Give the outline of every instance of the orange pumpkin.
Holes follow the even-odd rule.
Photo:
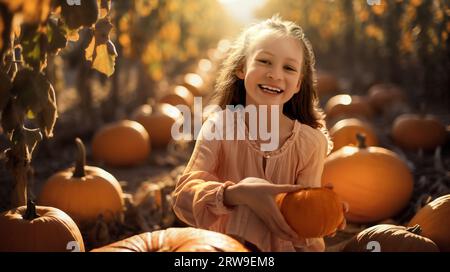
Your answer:
[[[347,243],[343,250],[345,252],[365,252],[369,251],[382,252],[438,252],[439,250],[436,244],[431,240],[425,237],[421,236],[421,229],[419,225],[412,227],[406,228],[403,226],[399,226],[387,224],[382,224],[378,225],[375,225],[360,232]]]
[[[371,119],[373,116],[373,111],[368,101],[365,97],[361,96],[353,95],[342,94],[331,97],[326,104],[324,109],[328,120],[339,120],[344,118],[361,117],[359,118]]]
[[[369,146],[374,146],[378,145],[378,139],[375,132],[373,128],[368,122],[364,122],[355,118],[351,118],[338,121],[330,130],[330,135],[333,141],[334,145],[333,151],[337,150],[344,146],[349,145],[357,145],[357,141],[355,135],[358,133],[364,134],[366,138],[366,144]]]
[[[121,121],[112,123],[105,126],[95,133],[92,143],[92,147],[93,157],[97,160],[102,161],[109,165],[118,167],[135,165],[141,163],[147,159],[151,150],[149,135],[145,128],[140,123],[129,120],[123,120]]]
[[[188,227],[186,228],[169,228],[164,230],[160,230],[152,232],[148,232],[133,236],[117,242],[92,250],[92,252],[179,252],[245,252],[249,251],[244,246],[234,239],[224,234],[207,230]]]
[[[339,198],[331,189],[325,188],[307,188],[296,192],[286,193],[277,195],[276,202],[287,222],[298,235],[301,238],[306,238],[323,237],[333,233],[342,224],[344,224],[344,216],[342,203]]]
[[[144,105],[135,110],[132,115],[132,119],[135,120],[144,126],[150,136],[151,143],[152,147],[159,148],[166,147],[172,138],[171,131],[173,125],[177,119],[182,118],[181,112],[175,107],[171,105],[166,103],[158,104],[153,108],[149,105]]]
[[[320,98],[329,96],[334,95],[339,91],[339,84],[337,79],[333,74],[321,70],[317,70],[317,91]]]
[[[393,152],[389,150],[379,147],[366,147],[364,137],[358,133],[359,146],[346,146],[332,153],[326,158],[322,178],[322,184],[331,183],[336,193],[341,197],[343,201],[349,203],[349,212],[345,215],[349,221],[359,223],[368,223],[386,219],[396,214],[406,206],[412,194],[413,188],[413,177],[406,163]]]
[[[39,198],[39,203],[43,205],[55,207],[62,210],[71,216],[79,225],[88,224],[95,221],[101,213],[105,221],[110,221],[116,218],[120,218],[123,213],[123,192],[119,183],[114,176],[102,169],[97,167],[85,165],[85,154],[84,147],[81,141],[77,137],[78,158],[75,166],[54,174],[47,180],[42,189]]]
[[[197,74],[193,73],[187,73],[184,77],[183,81],[182,86],[186,87],[194,96],[202,96],[203,94],[202,89],[204,86],[204,82],[201,76]]]
[[[368,93],[368,100],[373,109],[382,112],[390,109],[389,108],[397,106],[397,105],[406,103],[407,99],[405,94],[403,90],[399,86],[392,84],[386,83],[388,84],[376,84],[369,88]]]
[[[441,145],[445,144],[447,137],[446,127],[439,119],[432,115],[410,114],[402,114],[395,119],[392,128],[392,136],[395,142],[401,147],[410,150],[416,150],[421,149],[428,150],[432,150]]]
[[[194,95],[185,87],[180,85],[175,87],[174,88],[174,89],[160,98],[158,102],[161,103],[166,103],[170,104],[174,106],[181,105],[185,105],[189,107],[191,109],[194,103]]]
[[[23,206],[4,212],[0,215],[0,252],[6,251],[23,252],[21,251],[32,252],[66,252],[70,250],[76,249],[80,251],[85,251],[82,236],[75,222],[65,213],[57,208],[42,206],[36,206],[30,200],[26,206]],[[77,248],[70,247],[72,242]]]
[[[418,224],[422,227],[422,235],[434,241],[437,245],[441,251],[450,252],[450,194],[447,194],[436,199],[426,205],[421,209],[417,213],[411,220],[408,225],[410,226]]]

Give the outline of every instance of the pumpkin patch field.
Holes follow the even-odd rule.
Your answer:
[[[326,252],[450,252],[450,8],[445,0],[424,1],[290,0],[241,1],[207,0],[185,1],[175,0],[153,1],[86,0],[78,1],[40,0],[0,0],[0,252],[70,252],[248,252],[256,249],[238,237],[189,225],[178,218],[173,209],[175,187],[193,155],[198,132],[205,117],[202,110],[217,96],[218,79],[225,80],[220,70],[231,62],[225,60],[233,48],[232,40],[245,25],[270,18],[275,14],[300,25],[314,52],[313,58],[304,67],[314,64],[310,77],[304,76],[308,71],[293,71],[284,66],[278,84],[298,72],[301,84],[310,84],[326,136],[332,141],[324,160],[320,188],[305,187],[297,191],[275,195],[273,204],[300,239],[324,238]],[[230,72],[237,90],[242,84],[234,70]],[[267,157],[261,156],[262,166],[264,170]],[[266,68],[279,64],[265,61]],[[240,94],[221,94],[236,99]]]

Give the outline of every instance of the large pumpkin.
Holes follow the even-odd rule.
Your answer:
[[[190,108],[192,108],[194,104],[194,96],[185,86],[177,85],[179,86],[175,86],[173,90],[172,90],[168,93],[164,94],[158,101],[160,103],[166,103],[170,104],[174,106],[181,105],[185,105],[189,107]]]
[[[57,208],[42,206],[35,206],[30,200],[26,206],[23,206],[4,212],[0,215],[0,251],[13,251],[17,252],[21,251],[34,252],[65,252],[73,250],[81,251],[85,251],[82,235],[74,221],[65,213]]]
[[[152,232],[148,232],[133,236],[117,242],[92,250],[92,252],[247,252],[248,250],[239,242],[227,235],[212,231],[188,227],[186,228],[170,228]]]
[[[397,107],[402,104],[406,104],[407,99],[404,91],[398,86],[394,84],[384,83],[385,84],[376,84],[369,88],[368,93],[368,98],[369,102],[373,109],[382,112],[388,110],[393,107]]]
[[[322,179],[323,184],[331,183],[336,193],[341,197],[343,201],[349,203],[349,212],[345,215],[349,221],[359,223],[367,223],[385,219],[394,216],[406,206],[412,194],[413,188],[413,177],[406,163],[393,152],[389,150],[379,147],[366,147],[364,137],[358,133],[359,146],[346,146],[330,154],[325,161]]]
[[[406,228],[403,226],[399,226],[387,224],[381,224],[370,227],[364,230],[359,233],[348,242],[342,251],[349,252],[365,252],[369,251],[384,252],[438,252],[439,250],[436,244],[431,240],[425,237],[421,236],[421,229],[419,225],[412,227]]]
[[[418,224],[422,227],[422,235],[434,241],[438,246],[441,251],[450,252],[450,194],[447,194],[436,199],[426,205],[421,209],[417,213],[411,220],[408,225],[410,226]]]
[[[330,130],[330,135],[333,141],[334,145],[333,151],[337,150],[344,146],[349,145],[357,145],[357,140],[355,136],[358,133],[364,134],[366,138],[366,144],[369,146],[374,146],[378,145],[378,139],[375,132],[373,128],[368,122],[364,122],[355,118],[341,120],[334,125]]]
[[[351,96],[346,94],[341,94],[332,97],[328,100],[326,104],[324,109],[328,120],[340,120],[340,119],[356,117],[367,119],[371,119],[373,116],[373,111],[368,101],[365,97],[356,95]]]
[[[419,150],[417,149],[431,150],[437,147],[437,146],[445,144],[447,137],[446,126],[438,119],[432,115],[410,114],[404,114],[397,117],[394,122],[392,128],[392,136],[394,140],[400,147],[411,150]]]
[[[132,119],[135,120],[144,126],[150,136],[151,143],[152,147],[158,148],[162,148],[167,146],[172,139],[171,130],[173,125],[177,119],[182,118],[181,112],[175,107],[171,105],[166,103],[158,104],[154,107],[148,105],[144,105],[135,110],[132,115]]]
[[[93,157],[97,160],[102,161],[111,166],[116,166],[120,167],[136,165],[141,163],[147,159],[151,150],[149,135],[145,128],[140,123],[130,120],[123,120],[106,125],[96,132],[92,141],[92,147]]]
[[[110,221],[116,218],[121,218],[123,211],[123,193],[120,185],[114,176],[100,168],[92,166],[85,166],[85,154],[84,147],[81,140],[77,139],[78,155],[76,166],[54,174],[47,180],[42,189],[39,198],[39,204],[58,208],[70,215],[77,223],[82,225],[94,222],[101,213],[105,221]]]
[[[282,213],[286,221],[297,234],[301,238],[308,238],[323,237],[336,231],[339,226],[344,223],[344,216],[342,203],[339,198],[331,189],[325,188],[307,188],[299,191],[287,193],[277,195],[276,202]]]

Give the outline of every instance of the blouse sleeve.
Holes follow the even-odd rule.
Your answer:
[[[328,145],[328,141],[324,134],[317,130],[314,130],[314,133],[305,139],[305,146],[310,148],[311,152],[303,159],[305,163],[300,172],[298,176],[297,184],[302,184],[308,187],[321,187],[321,180],[324,164],[325,159],[327,154]]]
[[[173,193],[174,202],[173,207],[175,213],[181,220],[190,225],[201,228],[207,228],[216,222],[221,216],[232,211],[223,205],[223,193],[225,188],[235,183],[228,181],[222,181],[215,175],[219,159],[221,155],[221,145],[220,140],[208,139],[204,135],[215,125],[208,119],[202,127],[198,136],[195,147],[189,162],[184,172],[177,182],[176,187]]]

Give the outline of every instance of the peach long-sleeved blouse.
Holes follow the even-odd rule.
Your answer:
[[[315,249],[313,245],[324,241],[320,238],[306,239],[304,243],[295,245],[289,241],[283,240],[272,234],[262,221],[246,205],[241,205],[231,208],[223,206],[223,191],[226,185],[239,182],[248,177],[256,177],[264,179],[274,184],[300,184],[306,187],[320,187],[324,160],[327,154],[328,140],[322,132],[309,126],[296,121],[290,136],[278,149],[268,152],[261,151],[255,141],[249,139],[249,129],[244,125],[245,140],[207,140],[204,136],[204,130],[218,129],[214,118],[210,118],[203,125],[197,139],[193,153],[185,170],[178,180],[173,194],[174,200],[174,212],[183,221],[190,225],[227,234],[241,240],[249,241],[255,245],[262,251],[295,251],[297,247],[306,250]],[[264,157],[266,161],[264,170],[263,161]]]

